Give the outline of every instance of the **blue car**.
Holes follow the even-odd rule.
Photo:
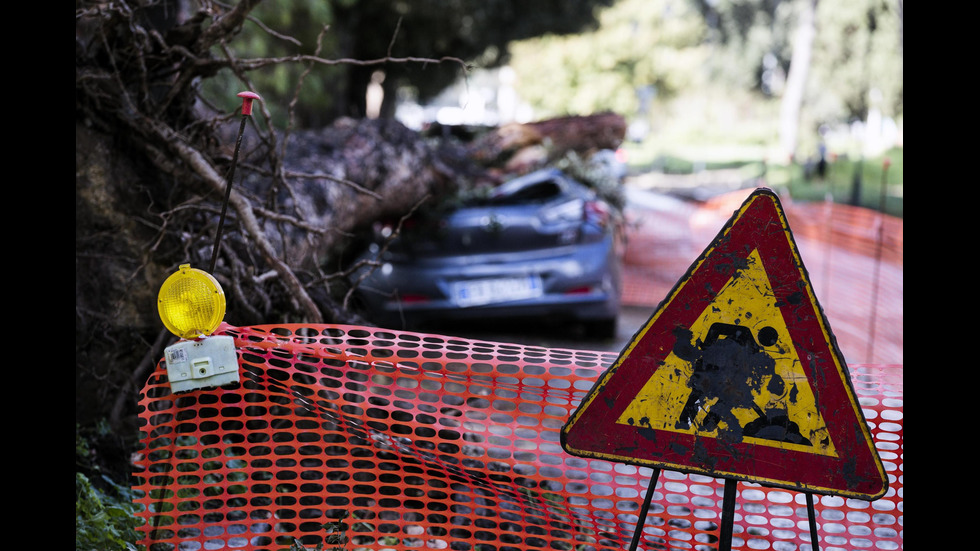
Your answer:
[[[502,318],[537,317],[584,324],[589,337],[613,338],[621,299],[621,270],[624,242],[620,212],[588,187],[556,169],[543,169],[505,182],[480,198],[467,200],[440,216],[408,220],[397,233],[392,225],[376,225],[374,240],[362,256],[364,266],[352,277],[366,318],[383,327],[408,330],[432,322]]]

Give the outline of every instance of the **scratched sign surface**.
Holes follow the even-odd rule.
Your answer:
[[[851,384],[847,367],[815,296],[778,199],[771,190],[761,188],[750,195],[619,356],[616,362],[602,375],[562,429],[562,446],[571,454],[753,482],[804,491],[874,500],[887,491],[887,478]]]

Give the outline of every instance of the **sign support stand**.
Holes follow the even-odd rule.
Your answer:
[[[815,519],[815,514],[813,494],[809,492],[805,492],[807,507],[811,541],[811,551],[819,551],[819,545],[817,531],[817,527]]]
[[[661,470],[660,468],[654,468],[650,483],[643,503],[639,514],[636,527],[630,544],[629,551],[636,551],[642,532],[644,524],[659,477]]]
[[[723,501],[721,529],[719,547],[719,551],[731,551],[732,537],[734,521],[734,514],[736,499],[737,481],[734,479],[726,479]]]

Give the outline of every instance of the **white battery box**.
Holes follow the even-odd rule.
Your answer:
[[[198,340],[179,341],[165,349],[165,359],[168,377],[172,391],[176,393],[191,390],[220,386],[240,381],[238,360],[233,337],[229,336],[211,336]]]

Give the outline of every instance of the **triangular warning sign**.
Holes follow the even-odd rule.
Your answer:
[[[602,375],[560,432],[563,447],[570,454],[758,483],[816,493],[874,500],[887,491],[887,478],[854,391],[846,365],[814,294],[777,196],[762,187],[750,195],[619,356],[616,362]]]

